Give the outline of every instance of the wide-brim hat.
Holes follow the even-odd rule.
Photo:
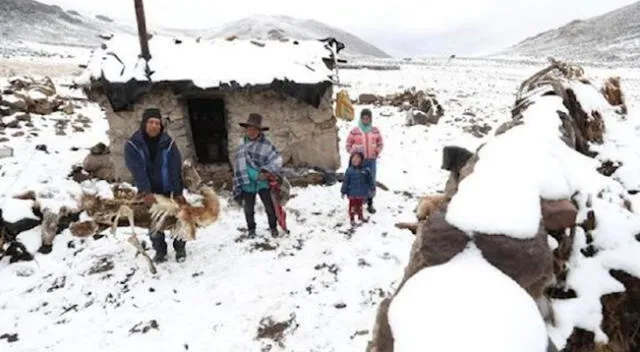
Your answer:
[[[257,128],[262,131],[266,131],[269,130],[269,127],[263,126],[262,123],[263,119],[262,115],[255,113],[251,113],[248,118],[247,122],[243,122],[239,123],[240,127],[246,128],[250,126],[253,127]]]

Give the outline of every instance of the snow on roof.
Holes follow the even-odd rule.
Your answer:
[[[145,60],[139,56],[140,48],[138,37],[122,34],[105,41],[103,46],[95,51],[90,58],[87,69],[75,83],[86,85],[104,76],[107,81],[114,83],[123,83],[131,80],[160,82],[189,80],[202,89],[213,88],[234,81],[241,85],[269,84],[275,79],[293,81],[297,83],[316,83],[329,80],[333,73],[321,59],[332,55],[323,42],[317,40],[295,41],[262,41],[258,42],[238,39],[230,41],[223,39],[205,40],[183,39],[178,45],[173,38],[157,36],[148,41],[151,56],[149,67],[153,73],[150,80],[145,75]]]

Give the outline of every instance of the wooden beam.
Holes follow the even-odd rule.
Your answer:
[[[138,30],[139,39],[140,43],[141,51],[141,56],[147,61],[149,61],[151,57],[148,44],[148,35],[146,25],[146,21],[145,17],[143,0],[134,0]]]

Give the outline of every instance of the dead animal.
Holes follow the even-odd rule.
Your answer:
[[[132,233],[128,240],[149,263],[151,272],[155,272],[155,267],[141,245],[134,231],[136,226],[146,228],[153,232],[168,231],[171,237],[188,241],[195,240],[197,229],[211,225],[218,219],[220,208],[219,198],[215,191],[207,185],[199,184],[195,188],[202,197],[202,204],[198,205],[180,202],[174,198],[155,194],[153,203],[150,207],[145,204],[139,195],[118,185],[114,186],[114,192],[115,198],[111,199],[101,197],[95,194],[83,193],[80,200],[80,208],[86,212],[91,217],[90,221],[71,223],[70,230],[74,236],[85,237],[93,234],[92,230],[100,231],[110,227],[114,236],[117,227],[127,225],[132,227]],[[185,162],[182,170],[193,168],[192,164]],[[191,169],[196,176],[188,181],[200,180],[195,169]],[[188,189],[194,189],[192,182],[184,182]]]

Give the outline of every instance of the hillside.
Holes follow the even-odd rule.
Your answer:
[[[379,57],[390,57],[390,55],[350,33],[329,26],[317,21],[309,19],[299,19],[286,16],[275,16],[257,15],[234,21],[208,31],[205,37],[209,39],[236,35],[241,38],[251,38],[274,39],[288,38],[299,39],[317,39],[327,37],[334,37],[346,44],[345,53],[349,54]]]
[[[108,32],[119,31],[132,32],[127,27],[116,25],[110,17],[99,15],[94,18],[86,17],[73,10],[65,11],[60,6],[48,5],[32,0],[0,0],[0,24],[0,40],[4,42],[29,41],[44,44],[63,44],[69,46],[91,46],[99,44],[99,39],[96,35]]]
[[[584,20],[575,20],[559,28],[547,31],[525,40],[499,53],[503,55],[514,55],[536,57],[543,57],[552,56],[565,59],[599,62],[608,61],[617,61],[632,62],[640,59],[640,22],[636,20],[640,15],[640,2],[635,3],[602,15]]]
[[[15,56],[48,56],[52,55],[47,45],[60,46],[67,48],[93,48],[101,44],[100,34],[138,34],[134,23],[121,23],[105,15],[98,15],[91,17],[72,9],[64,9],[58,6],[45,4],[32,0],[0,0],[0,52],[0,56],[8,57]],[[166,28],[156,28],[148,27],[149,32],[157,35],[176,36],[196,36],[195,31]]]

